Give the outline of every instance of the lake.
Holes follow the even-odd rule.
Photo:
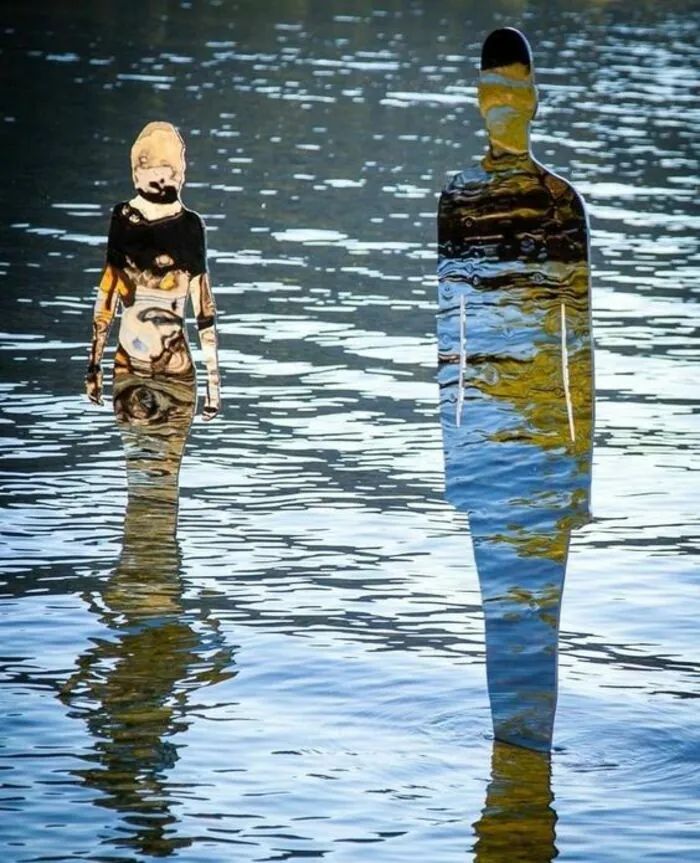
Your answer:
[[[169,856],[186,862],[324,859],[334,863],[550,863],[700,862],[699,580],[700,490],[698,171],[698,6],[696,2],[463,0],[77,1],[28,0],[3,10],[0,31],[4,176],[0,225],[2,407],[0,551],[0,856],[5,863],[82,860],[122,863]],[[480,46],[490,29],[508,25],[522,28],[533,48],[540,102],[531,142],[539,160],[575,184],[587,202],[591,223],[597,401],[592,521],[571,540],[561,624],[559,699],[551,769],[534,753],[493,747],[479,588],[466,519],[445,502],[436,369],[436,207],[444,182],[480,157],[486,141],[475,97]],[[131,195],[129,147],[143,125],[157,118],[177,124],[187,142],[186,204],[204,216],[218,310],[224,411],[211,425],[196,419],[182,463],[178,542],[124,541],[125,461],[110,405],[92,407],[82,394],[94,300],[112,206]]]

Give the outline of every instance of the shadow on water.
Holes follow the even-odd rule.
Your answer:
[[[555,840],[556,813],[552,807],[553,797],[551,789],[551,768],[549,755],[495,741],[492,754],[491,779],[488,787],[485,805],[480,818],[474,825],[477,840],[473,848],[475,863],[551,863],[558,855]]]
[[[114,844],[161,857],[191,844],[190,840],[170,835],[170,828],[179,820],[172,811],[173,793],[166,776],[178,759],[178,745],[171,739],[189,728],[188,705],[195,690],[236,676],[231,669],[234,649],[226,645],[216,620],[199,611],[194,621],[182,605],[181,554],[175,531],[178,506],[171,501],[158,504],[130,494],[125,521],[122,553],[115,571],[106,583],[97,614],[110,631],[110,636],[98,640],[78,658],[76,670],[61,690],[60,698],[70,709],[70,716],[83,718],[95,741],[89,767],[76,772],[84,784],[103,793],[96,803],[117,811],[126,820],[128,835],[114,840]]]

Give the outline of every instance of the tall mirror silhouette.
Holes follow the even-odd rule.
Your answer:
[[[117,204],[112,213],[104,272],[98,289],[93,318],[93,336],[86,382],[86,393],[92,402],[102,404],[103,383],[102,358],[114,314],[121,307],[118,343],[113,365],[113,406],[125,449],[129,500],[140,497],[158,508],[177,507],[179,469],[196,404],[196,378],[185,326],[185,304],[191,299],[206,367],[207,381],[202,417],[210,421],[221,408],[214,300],[207,275],[205,234],[202,219],[183,205],[180,195],[185,175],[185,145],[175,127],[165,122],[151,122],[142,130],[131,149],[131,167],[136,194],[130,201]]]
[[[483,44],[478,99],[489,137],[488,149],[480,163],[456,175],[441,194],[438,217],[439,291],[438,330],[440,409],[445,461],[446,498],[469,519],[485,617],[487,676],[495,739],[538,750],[550,750],[556,703],[559,618],[571,530],[589,522],[594,405],[587,218],[582,201],[571,185],[539,164],[530,152],[529,129],[538,104],[529,44],[520,32],[506,27],[492,32]]]
[[[175,535],[176,508],[161,508],[154,519],[152,505],[137,494],[129,495],[120,560],[100,595],[90,597],[90,606],[108,630],[77,658],[75,672],[63,686],[59,697],[69,709],[69,715],[84,720],[94,740],[87,766],[74,772],[86,786],[99,792],[94,803],[116,811],[123,817],[112,843],[149,856],[167,856],[191,841],[177,837],[174,827],[180,819],[171,807],[177,805],[178,789],[170,787],[168,772],[178,760],[179,738],[191,724],[190,703],[199,689],[233,677],[233,648],[226,645],[218,621],[199,608],[190,612],[183,606],[180,550]]]
[[[491,776],[481,817],[474,825],[476,840],[473,850],[475,863],[551,863],[558,855],[555,840],[556,813],[553,808],[553,796],[551,790],[551,768],[549,754],[533,751],[494,740],[491,769]]]

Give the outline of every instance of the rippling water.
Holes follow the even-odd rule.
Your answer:
[[[3,861],[140,860],[171,854],[183,860],[481,861],[700,861],[698,578],[700,427],[697,396],[698,320],[697,4],[686,2],[493,3],[421,2],[114,2],[62,4],[33,0],[3,12],[1,40],[4,177],[0,226],[2,405],[0,846]],[[592,222],[597,414],[592,523],[572,542],[563,607],[559,706],[551,773],[531,755],[492,747],[478,587],[466,522],[444,502],[435,361],[435,209],[445,178],[474,161],[485,145],[474,97],[479,47],[487,31],[504,23],[522,27],[534,49],[541,103],[532,141],[537,158],[575,183],[587,200]],[[220,321],[224,416],[210,425],[195,422],[183,463],[179,543],[151,548],[122,536],[125,501],[123,455],[110,408],[90,409],[81,394],[92,305],[111,206],[129,195],[128,147],[143,124],[156,117],[177,123],[188,142],[187,204],[205,216]]]

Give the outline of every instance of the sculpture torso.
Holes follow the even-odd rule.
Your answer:
[[[441,196],[438,220],[440,286],[438,324],[441,412],[445,444],[447,497],[458,508],[471,511],[487,509],[485,494],[474,474],[488,472],[489,459],[495,472],[522,470],[529,462],[533,473],[542,474],[542,458],[567,457],[567,472],[581,470],[590,453],[592,411],[587,224],[582,202],[573,188],[527,155],[493,158],[489,153],[479,166],[456,175]],[[480,444],[478,454],[464,448]]]
[[[183,208],[178,214],[154,221],[148,221],[137,208],[128,203],[123,203],[114,208],[108,246],[107,261],[116,276],[123,309],[119,333],[119,345],[115,361],[115,374],[160,375],[193,379],[194,372],[185,329],[185,307],[191,279],[206,271],[204,236],[201,220],[195,213]]]

